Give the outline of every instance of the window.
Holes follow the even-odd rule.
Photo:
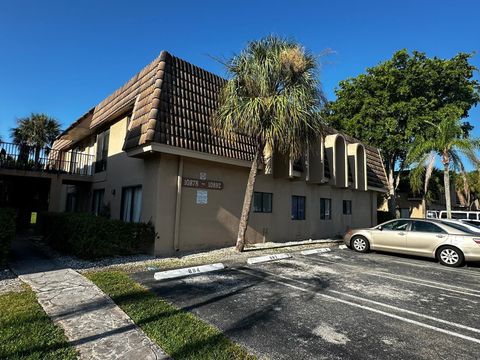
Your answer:
[[[343,214],[346,215],[351,215],[352,213],[352,201],[350,200],[343,200]]]
[[[452,211],[451,214],[451,218],[454,219],[467,219],[467,214],[466,212],[456,211]],[[441,213],[440,218],[445,219],[447,218],[447,212],[445,211],[441,211]]]
[[[126,123],[126,128],[127,134],[130,126],[132,116],[131,114],[127,116]]]
[[[477,220],[477,214],[475,213],[469,213],[468,215],[468,219],[473,220]]]
[[[307,199],[303,196],[292,196],[292,200],[291,217],[292,220],[305,220],[305,199]]]
[[[74,192],[70,192],[72,193],[67,193],[66,202],[65,212],[75,212],[76,208],[76,193]]]
[[[121,215],[121,219],[126,222],[139,222],[140,220],[141,205],[142,195],[142,186],[134,186],[132,187],[126,187],[122,189],[122,200]]]
[[[320,219],[325,220],[331,220],[332,216],[331,211],[331,199],[327,198],[321,198],[320,201]]]
[[[257,213],[271,213],[272,211],[272,198],[273,194],[271,193],[259,192],[254,192],[254,198],[253,211]]]
[[[382,226],[382,230],[403,231],[407,230],[408,227],[411,221],[407,220],[395,220],[397,221],[392,221],[383,225]]]
[[[420,232],[437,233],[445,233],[445,231],[438,226],[434,224],[429,222],[419,221],[413,221],[412,226],[412,231]]]
[[[95,171],[96,173],[101,172],[106,170],[107,164],[108,153],[109,137],[109,128],[103,132],[97,135],[97,149],[96,154]]]
[[[93,214],[98,216],[102,211],[104,200],[105,189],[98,189],[93,191],[92,208],[92,212]]]
[[[400,217],[403,218],[410,218],[410,209],[408,208],[400,208]]]
[[[452,212],[451,217],[453,219],[467,219],[467,213],[465,212]]]

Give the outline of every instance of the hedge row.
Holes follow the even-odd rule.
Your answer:
[[[102,217],[86,213],[44,213],[40,215],[39,227],[40,233],[44,236],[45,240],[53,247],[64,253],[71,254],[86,259],[92,259],[120,255],[128,255],[148,252],[153,245],[155,237],[155,231],[153,225],[144,223],[128,223],[118,220],[112,220]]]
[[[15,213],[12,209],[4,208],[0,208],[0,269],[6,266],[10,250],[10,246],[15,236]]]

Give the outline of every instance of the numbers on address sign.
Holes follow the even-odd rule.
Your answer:
[[[199,273],[200,271],[200,269],[198,268],[190,268],[192,269],[188,269],[188,273],[191,274]]]
[[[270,260],[274,260],[278,257],[275,255],[270,255],[269,258]]]

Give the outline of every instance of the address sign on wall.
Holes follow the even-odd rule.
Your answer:
[[[219,181],[211,180],[205,180],[189,178],[183,177],[182,181],[182,185],[185,187],[198,188],[203,189],[218,190],[222,190],[223,188],[223,182]]]

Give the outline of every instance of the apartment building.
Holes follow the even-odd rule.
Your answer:
[[[235,243],[245,188],[254,150],[251,140],[245,136],[227,139],[217,136],[210,127],[211,117],[215,110],[220,89],[225,83],[224,79],[163,51],[160,55],[125,84],[67,128],[54,143],[53,150],[57,157],[49,157],[50,161],[61,159],[61,164],[70,164],[69,172],[84,174],[81,178],[57,181],[59,196],[50,197],[49,209],[59,211],[90,211],[126,221],[152,221],[157,232],[154,253],[158,255],[170,254],[178,250],[192,250],[231,245]],[[249,243],[323,238],[341,235],[347,228],[376,225],[377,196],[386,190],[386,178],[379,150],[327,127],[317,149],[310,151],[303,160],[294,162],[277,153],[266,153],[267,164],[257,178],[247,237]]]

